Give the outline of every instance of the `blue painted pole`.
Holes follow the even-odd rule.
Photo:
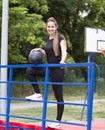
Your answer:
[[[9,77],[8,90],[7,100],[7,104],[6,115],[6,130],[9,130],[9,120],[10,108],[10,104],[11,100],[10,100],[12,92],[12,88],[13,74],[13,68],[11,67],[10,66]]]
[[[87,119],[88,125],[87,126],[87,130],[91,130],[92,122],[92,117],[93,105],[94,91],[95,77],[95,67],[94,63],[93,63],[90,68],[90,84],[89,88],[88,92],[89,90],[88,97],[88,106],[87,115]]]
[[[48,89],[49,75],[49,68],[50,67],[46,66],[46,73],[45,78],[44,91],[44,95],[43,108],[42,122],[42,130],[45,130],[46,124],[46,120],[47,106],[48,93]]]

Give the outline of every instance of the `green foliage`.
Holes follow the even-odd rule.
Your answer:
[[[57,19],[59,26],[59,31],[65,35],[67,39],[69,56],[67,60],[71,62],[83,62],[87,61],[87,58],[88,54],[84,52],[84,28],[88,26],[89,27],[93,27],[104,28],[105,26],[105,21],[104,23],[105,15],[105,1],[101,0],[49,0],[10,0],[9,3],[9,63],[26,63],[27,61],[27,57],[30,50],[34,47],[43,47],[45,43],[45,38],[47,34],[46,31],[46,26],[45,22],[48,17],[53,16]],[[0,11],[2,15],[2,0],[0,0]],[[100,62],[100,55],[98,59],[98,56],[96,60]],[[1,16],[0,18],[0,24],[1,22]],[[105,58],[101,57],[103,61],[103,59]]]
[[[46,2],[45,0],[41,0],[37,1],[33,0],[25,1],[27,0],[12,0],[11,2],[10,0],[9,17],[9,53],[9,63],[27,63],[27,57],[28,55],[30,50],[34,47],[43,47],[45,43],[46,32],[45,27],[46,29],[46,26],[42,19],[42,14],[44,14],[48,11],[47,8]]]
[[[55,0],[51,1],[47,0],[48,1],[49,11],[49,16],[54,16],[57,20],[60,26],[60,31],[64,33],[67,37],[67,40],[71,42],[68,42],[68,52],[73,58],[75,62],[83,62],[87,61],[87,58],[88,54],[86,53],[84,53],[84,28],[88,26],[91,27],[97,27],[104,28],[105,26],[105,21],[104,23],[105,15],[105,1],[101,0],[64,0]]]

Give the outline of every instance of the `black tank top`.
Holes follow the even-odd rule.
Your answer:
[[[49,37],[47,38],[46,43],[45,50],[47,58],[47,62],[50,63],[59,63],[61,60],[61,51],[60,44],[61,40],[64,40],[64,37],[61,35],[59,35],[59,46],[60,54],[57,56],[56,57],[53,49],[53,39],[49,39]]]

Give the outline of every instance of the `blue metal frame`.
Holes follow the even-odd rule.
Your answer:
[[[73,105],[82,106],[84,107],[82,108],[87,107],[87,124],[83,124],[70,122],[65,122],[61,121],[61,123],[66,124],[76,125],[83,126],[87,127],[87,130],[91,130],[92,117],[93,101],[94,95],[94,91],[95,73],[95,67],[94,62],[91,61],[92,55],[93,54],[89,55],[88,63],[82,63],[64,64],[41,64],[37,65],[31,64],[26,64],[14,65],[0,66],[2,68],[8,68],[9,70],[9,80],[7,81],[0,81],[0,83],[7,83],[8,85],[8,95],[6,99],[4,98],[0,98],[0,100],[7,100],[7,106],[6,115],[4,115],[0,114],[0,116],[6,116],[6,125],[5,123],[6,130],[7,130],[12,126],[9,126],[9,118],[11,117],[18,118],[22,118],[32,120],[38,120],[42,121],[42,130],[45,130],[46,122],[57,122],[53,120],[47,120],[46,118],[47,108],[47,104],[50,103],[56,104],[62,102],[56,102],[48,101],[48,89],[50,84],[54,84],[53,82],[49,82],[49,77],[50,69],[48,68],[53,67],[63,66],[68,67],[88,67],[88,82],[86,83],[79,83],[65,82],[61,83],[57,82],[55,83],[58,84],[80,86],[87,86],[87,89],[85,101],[87,98],[87,105],[86,102],[84,102],[83,104],[78,103],[64,102],[64,104]],[[10,108],[11,100],[15,100],[26,101],[25,99],[16,98],[12,98],[11,96],[12,88],[12,84],[30,84],[33,82],[19,82],[13,81],[13,70],[16,68],[26,68],[28,67],[44,67],[46,68],[46,72],[45,81],[43,82],[36,82],[39,84],[44,84],[44,100],[42,101],[34,101],[37,102],[43,102],[43,106],[42,119],[38,118],[33,118],[21,116],[15,116],[10,114]],[[82,113],[83,115],[83,110]],[[33,100],[32,102],[34,102]]]
[[[96,53],[91,53],[88,57],[88,63],[93,62],[93,64],[96,56]],[[91,74],[91,67],[89,65],[88,70],[88,82],[92,81],[91,80],[91,76],[90,78]],[[88,99],[89,91],[88,93],[89,89],[88,91],[89,87],[88,85],[87,89],[86,94],[84,101],[84,104],[86,104],[86,102]],[[83,106],[81,117],[81,121],[82,119],[84,114],[85,106]],[[96,70],[94,70],[95,72],[94,71],[94,76],[95,78],[95,74]],[[94,64],[94,69],[96,69],[95,65]],[[87,116],[87,118],[88,118],[88,117]]]

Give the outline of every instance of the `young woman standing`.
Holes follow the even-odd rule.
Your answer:
[[[67,56],[67,49],[66,40],[64,36],[58,32],[58,26],[57,22],[54,17],[50,17],[47,21],[46,26],[47,31],[49,35],[48,36],[47,41],[46,39],[46,44],[44,49],[39,48],[35,48],[35,50],[39,50],[44,56],[46,56],[48,64],[56,64],[61,63],[59,64],[64,64]],[[50,73],[51,81],[54,82],[63,82],[64,76],[64,67],[51,67],[50,69]],[[44,76],[45,74],[45,69],[43,68],[28,68],[26,72],[28,77],[31,82],[37,82],[37,76]],[[64,102],[63,97],[63,88],[62,84],[60,85],[54,84],[52,85],[55,97],[58,102]],[[48,125],[48,127],[55,128],[59,128],[60,124],[60,123],[62,116],[64,109],[64,104],[57,104],[57,115],[56,120],[60,121],[59,122],[59,123],[52,123]],[[33,88],[34,88],[35,94],[34,94],[30,96],[25,97],[26,99],[31,100],[42,100],[42,95],[40,94],[40,90],[38,84],[32,84]]]

